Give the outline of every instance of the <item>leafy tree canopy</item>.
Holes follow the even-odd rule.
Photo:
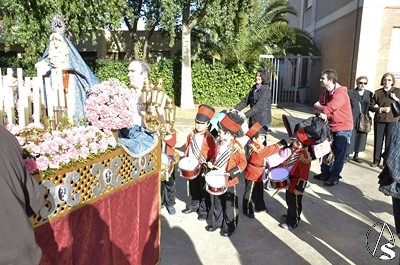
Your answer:
[[[287,22],[287,14],[297,15],[295,9],[288,5],[287,1],[279,0],[266,1],[254,0],[248,0],[235,3],[233,1],[231,6],[222,8],[219,20],[212,19],[206,20],[206,24],[200,31],[208,33],[208,39],[205,49],[212,58],[221,62],[227,65],[231,65],[237,63],[248,63],[257,61],[260,54],[283,55],[291,54],[312,55],[320,54],[318,50],[309,34],[303,30],[290,27]]]
[[[102,1],[60,0],[28,0],[24,1],[6,0],[2,0],[0,4],[0,24],[3,30],[3,36],[6,40],[6,50],[12,46],[18,44],[22,46],[25,50],[24,59],[29,61],[38,59],[44,50],[48,42],[48,38],[51,33],[50,25],[53,14],[58,14],[62,16],[67,26],[67,36],[78,41],[85,40],[94,35],[97,29],[116,29],[120,27],[120,21],[121,15],[127,7],[125,0]]]

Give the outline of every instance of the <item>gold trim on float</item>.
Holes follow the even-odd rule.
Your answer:
[[[155,148],[148,153],[140,157],[131,157],[122,147],[92,159],[89,159],[82,163],[78,163],[70,167],[63,168],[48,176],[43,177],[39,174],[33,176],[41,185],[46,187],[47,192],[45,196],[45,206],[36,214],[29,218],[34,228],[46,223],[50,220],[66,215],[89,203],[93,203],[95,201],[111,194],[143,179],[157,171],[158,173],[158,179],[161,166],[161,147],[159,141]]]

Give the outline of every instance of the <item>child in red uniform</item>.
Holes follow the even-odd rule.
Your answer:
[[[215,108],[204,104],[199,106],[195,121],[195,128],[188,136],[186,142],[186,148],[184,154],[185,157],[193,157],[197,159],[200,165],[205,168],[207,160],[209,160],[211,156],[211,152],[215,147],[215,140],[211,133],[207,129],[215,113]],[[200,175],[193,179],[189,180],[189,189],[191,197],[190,205],[182,211],[185,215],[192,212],[198,212],[198,220],[206,220],[209,207],[210,207],[210,196],[205,190],[205,178],[201,172]]]
[[[297,227],[300,220],[300,216],[302,211],[302,201],[303,193],[308,181],[312,157],[308,150],[309,146],[315,143],[315,141],[320,139],[320,137],[312,127],[308,126],[299,129],[295,134],[296,139],[293,139],[293,153],[296,157],[296,161],[291,169],[289,175],[290,183],[286,192],[287,214],[281,217],[286,221],[279,225],[283,228],[289,230]]]
[[[241,117],[234,113],[228,112],[219,123],[219,138],[217,139],[215,148],[212,159],[208,163],[208,168],[227,174],[226,187],[225,193],[218,195],[211,195],[211,207],[207,219],[208,226],[206,226],[206,230],[210,232],[214,231],[219,228],[221,228],[221,235],[228,237],[235,231],[238,222],[237,213],[238,204],[236,186],[239,182],[239,174],[245,169],[247,162],[243,148],[237,140],[235,139],[244,121]]]
[[[265,146],[263,144],[266,140],[267,130],[257,122],[249,130],[246,134],[251,140],[247,146],[248,163],[245,170],[245,189],[243,197],[243,213],[250,218],[255,218],[254,212],[267,211],[264,200],[264,195],[262,178],[265,173],[265,158],[269,156],[277,153],[283,148],[287,147],[287,143],[286,140],[282,140],[278,143],[270,146]]]

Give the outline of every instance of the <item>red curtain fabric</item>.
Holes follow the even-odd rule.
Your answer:
[[[36,240],[43,252],[40,264],[68,265],[111,264],[119,265],[130,264],[155,264],[159,261],[160,256],[159,204],[159,192],[158,173],[154,173],[124,187],[76,210],[69,214],[55,219],[35,229]]]

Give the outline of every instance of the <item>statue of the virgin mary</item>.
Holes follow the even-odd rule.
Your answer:
[[[90,93],[90,88],[94,85],[100,83],[99,79],[94,75],[72,43],[70,41],[65,35],[65,25],[62,19],[59,15],[55,15],[53,18],[51,23],[52,33],[49,38],[50,42],[39,62],[36,65],[38,71],[45,75],[48,74],[51,69],[60,69],[63,77],[63,84],[66,97],[68,116],[73,118],[76,125],[80,120],[85,118],[85,111],[84,107],[86,99]],[[49,107],[48,101],[51,100],[47,98],[45,104]]]

